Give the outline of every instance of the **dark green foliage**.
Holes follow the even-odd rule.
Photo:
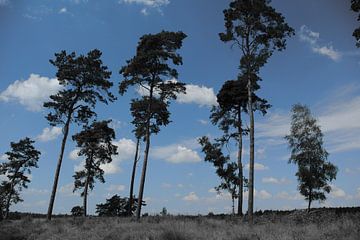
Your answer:
[[[238,169],[237,163],[231,162],[229,155],[224,155],[222,151],[222,144],[218,142],[212,143],[210,142],[209,138],[205,136],[201,138],[200,137],[199,142],[205,155],[205,161],[212,163],[216,170],[216,173],[220,178],[222,180],[219,186],[215,187],[218,192],[222,190],[227,190],[231,194],[233,201],[238,197],[237,193],[237,189],[239,186],[239,180],[236,174],[236,170]]]
[[[182,58],[176,51],[181,48],[183,40],[187,36],[182,32],[173,32],[163,31],[157,34],[148,34],[141,37],[137,47],[136,55],[131,59],[127,61],[127,65],[123,66],[120,71],[124,78],[119,87],[119,92],[122,96],[130,86],[136,86],[143,89],[146,93],[142,98],[133,100],[131,104],[131,110],[135,127],[134,131],[137,138],[143,138],[146,142],[142,174],[140,183],[137,216],[138,220],[141,215],[141,204],[143,196],[148,156],[150,147],[150,138],[151,134],[160,132],[160,126],[165,126],[170,123],[170,113],[168,109],[171,100],[176,99],[178,93],[185,93],[185,84],[177,81],[178,73],[176,69],[171,67],[171,65],[182,65]]]
[[[281,51],[285,49],[286,45],[286,38],[294,34],[294,30],[286,23],[284,17],[269,5],[271,0],[234,0],[230,3],[229,8],[224,10],[225,32],[219,34],[220,38],[223,42],[231,42],[233,47],[235,45],[241,50],[241,55],[239,67],[240,71],[239,75],[239,79],[247,82],[248,98],[248,111],[250,119],[249,138],[250,138],[249,185],[249,195],[248,208],[249,219],[251,223],[253,222],[254,176],[255,140],[254,133],[254,105],[253,93],[260,88],[259,82],[261,79],[259,75],[260,70],[266,63],[275,50]]]
[[[96,207],[96,213],[100,216],[120,216],[122,217],[129,216],[129,211],[131,216],[136,210],[138,205],[137,206],[138,199],[134,197],[134,203],[133,203],[131,211],[130,212],[129,210],[130,203],[129,205],[129,198],[126,197],[122,198],[117,195],[115,195],[110,198],[106,199],[106,203],[102,204],[97,204]],[[145,202],[143,200],[142,205],[142,206],[146,206]]]
[[[73,136],[73,140],[77,141],[77,146],[80,150],[78,155],[85,157],[85,161],[84,170],[78,171],[73,176],[75,180],[74,185],[74,191],[79,189],[83,189],[81,196],[84,197],[84,213],[86,216],[86,202],[88,191],[88,189],[93,190],[95,181],[96,179],[103,183],[105,182],[103,175],[104,175],[104,171],[101,169],[101,165],[111,163],[112,159],[112,156],[117,154],[117,146],[113,145],[112,142],[115,138],[115,131],[107,125],[112,121],[101,121],[99,122],[93,122],[90,126],[86,126],[83,131]]]
[[[80,216],[84,215],[84,209],[82,207],[78,206],[74,206],[71,210],[71,215],[74,216]]]
[[[360,0],[351,0],[351,9],[355,12],[359,13],[360,11]],[[359,27],[354,30],[353,35],[356,39],[356,46],[359,47],[360,47],[360,27]],[[357,20],[360,21],[360,13]]]
[[[331,190],[329,183],[336,178],[337,171],[337,167],[331,163],[327,161],[328,153],[323,146],[323,135],[319,127],[315,118],[311,114],[309,108],[303,105],[297,104],[292,107],[292,118],[290,135],[288,135],[284,138],[288,141],[291,152],[289,163],[293,163],[298,166],[298,170],[296,174],[299,182],[298,188],[301,193],[309,203],[308,208],[310,210],[311,201],[317,200],[322,201],[326,199],[325,193],[329,193]]]
[[[111,73],[106,66],[104,66],[100,58],[103,53],[96,49],[89,52],[87,56],[81,55],[77,57],[74,52],[68,55],[65,50],[55,54],[55,59],[50,61],[58,70],[56,75],[59,82],[63,88],[55,95],[50,96],[51,101],[44,103],[44,107],[48,108],[53,111],[46,116],[51,126],[63,125],[63,138],[54,179],[51,197],[49,202],[48,215],[47,217],[50,221],[52,213],[62,161],[70,125],[73,122],[87,125],[90,119],[96,116],[94,109],[97,101],[105,103],[112,102],[116,99],[109,90],[112,87],[113,83],[109,81]]]
[[[0,174],[7,176],[7,180],[2,182],[0,186],[0,202],[1,208],[5,214],[5,219],[8,215],[10,205],[23,201],[20,197],[20,193],[23,189],[28,187],[28,183],[30,183],[30,178],[25,174],[31,174],[31,168],[35,167],[36,168],[38,167],[37,163],[41,154],[33,145],[34,141],[29,138],[25,138],[17,142],[11,142],[11,151],[6,152],[7,158],[8,160],[0,165]]]
[[[74,52],[68,55],[65,50],[55,54],[55,59],[49,62],[58,69],[56,76],[60,84],[64,88],[55,95],[50,96],[51,101],[44,103],[44,107],[51,109],[53,112],[48,114],[47,119],[51,125],[64,125],[70,117],[70,122],[74,121],[80,124],[87,123],[90,118],[97,115],[93,110],[98,100],[106,104],[115,100],[116,99],[109,90],[112,87],[113,83],[109,81],[111,73],[105,65],[104,67],[100,58],[102,54],[99,50],[96,49],[89,52],[87,56],[81,55],[78,58]]]

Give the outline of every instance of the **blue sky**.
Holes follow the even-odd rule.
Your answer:
[[[36,140],[36,146],[42,153],[38,168],[32,171],[30,188],[22,193],[24,202],[11,208],[15,210],[46,213],[61,139],[61,129],[50,127],[44,117],[48,112],[42,108],[42,102],[59,89],[55,76],[56,70],[49,62],[57,51],[65,50],[85,54],[96,47],[103,52],[102,60],[113,73],[111,79],[114,83],[113,93],[118,96],[117,87],[122,78],[118,73],[121,66],[134,55],[138,40],[143,34],[156,33],[162,30],[183,31],[188,35],[180,52],[185,64],[179,68],[179,80],[187,84],[188,94],[180,96],[171,106],[171,118],[173,122],[153,138],[144,194],[148,204],[143,212],[157,213],[165,206],[170,213],[195,214],[213,212],[230,212],[231,200],[227,194],[218,195],[212,190],[219,182],[214,169],[205,162],[196,139],[201,136],[217,137],[220,133],[208,120],[211,105],[216,102],[216,94],[223,82],[236,77],[240,51],[220,41],[217,34],[224,30],[223,11],[229,4],[228,0],[213,1],[205,0],[58,0],[18,1],[0,0],[0,109],[2,116],[0,123],[0,156],[9,149],[9,142],[28,136]],[[352,32],[357,27],[356,14],[350,11],[350,5],[347,1],[327,0],[309,1],[289,1],[273,0],[271,4],[286,17],[286,21],[296,30],[296,35],[288,40],[287,49],[280,53],[275,53],[261,72],[263,80],[259,94],[268,100],[273,106],[266,117],[256,114],[256,161],[255,184],[256,194],[255,209],[283,209],[304,208],[307,204],[297,192],[296,167],[287,163],[289,151],[283,137],[290,130],[290,107],[296,103],[307,104],[318,120],[325,137],[325,146],[330,154],[329,160],[339,167],[337,180],[333,182],[333,192],[321,206],[354,206],[360,203],[360,50],[356,48]],[[96,184],[89,198],[89,212],[94,213],[96,205],[115,193],[127,197],[132,163],[135,146],[129,111],[129,100],[139,95],[135,88],[109,106],[97,104],[98,119],[113,119],[120,154],[114,160],[112,164],[106,166],[105,184]],[[81,160],[76,157],[75,144],[69,139],[66,147],[54,212],[68,213],[73,206],[82,204],[79,194],[72,194],[74,170],[81,166]],[[248,147],[246,139],[244,149],[244,163],[248,162]],[[80,129],[73,124],[71,134],[76,133]],[[232,147],[228,151],[235,157],[236,148]],[[142,166],[141,161],[138,167],[138,177]],[[135,193],[139,190],[137,177]]]

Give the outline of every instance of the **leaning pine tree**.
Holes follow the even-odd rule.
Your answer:
[[[24,138],[17,142],[11,142],[11,151],[5,153],[8,160],[0,165],[0,174],[6,175],[8,180],[3,181],[0,186],[0,205],[3,205],[4,211],[4,219],[8,218],[9,210],[11,203],[16,203],[22,201],[20,197],[20,192],[23,188],[27,188],[27,185],[30,181],[29,177],[25,173],[30,174],[33,167],[37,168],[38,167],[37,163],[39,159],[41,153],[33,146],[34,141],[28,138]]]
[[[291,151],[289,162],[298,165],[298,170],[296,174],[299,183],[298,188],[300,192],[308,202],[308,211],[310,211],[311,203],[315,200],[321,201],[326,200],[325,193],[329,193],[331,190],[329,183],[336,178],[337,171],[337,167],[327,161],[328,153],[323,146],[323,135],[320,128],[317,124],[316,119],[311,114],[309,108],[303,105],[297,104],[292,107],[292,117],[290,134],[285,137],[289,144]]]
[[[141,209],[141,203],[143,199],[144,186],[145,182],[147,164],[150,146],[150,139],[151,133],[162,125],[166,125],[170,122],[169,119],[170,114],[167,110],[171,100],[176,99],[177,93],[185,93],[185,84],[171,79],[175,79],[179,76],[176,69],[171,67],[169,64],[178,65],[182,65],[182,57],[176,51],[181,48],[183,40],[186,36],[183,32],[171,32],[163,31],[157,34],[151,34],[145,35],[140,38],[135,56],[131,59],[127,61],[127,65],[121,68],[120,73],[125,78],[120,84],[119,91],[122,96],[129,87],[134,85],[146,92],[141,99],[132,100],[132,111],[141,116],[145,124],[144,128],[145,147],[143,167],[140,183],[138,199],[138,206],[136,214],[138,220],[140,219]]]
[[[269,5],[270,0],[233,0],[230,4],[228,9],[224,10],[225,26],[225,33],[219,34],[221,40],[225,42],[231,42],[241,50],[240,68],[240,75],[247,81],[248,95],[248,110],[250,118],[250,127],[249,131],[250,143],[249,193],[248,208],[249,222],[253,223],[254,187],[254,155],[255,151],[254,140],[254,100],[252,99],[253,93],[260,88],[258,83],[261,79],[259,75],[260,70],[265,64],[275,50],[283,50],[286,46],[286,37],[293,35],[294,31],[285,21],[284,17]]]
[[[48,108],[53,111],[46,116],[51,126],[63,126],[63,137],[61,145],[60,152],[56,169],[52,191],[47,214],[47,219],[51,219],[57,188],[59,176],[70,125],[73,121],[78,124],[87,124],[90,119],[96,116],[94,109],[97,101],[105,103],[111,102],[116,99],[109,91],[113,84],[110,80],[111,73],[106,66],[104,66],[100,58],[103,53],[96,49],[89,52],[87,56],[81,55],[78,58],[74,52],[68,55],[65,50],[55,54],[55,59],[49,62],[58,68],[56,76],[62,88],[56,95],[50,96],[51,101],[44,103],[44,107]]]
[[[73,136],[73,140],[77,141],[77,146],[80,150],[78,155],[85,157],[84,169],[76,172],[74,176],[75,181],[74,184],[74,190],[83,189],[81,195],[83,198],[83,215],[87,217],[87,203],[88,189],[93,190],[95,181],[96,179],[103,183],[105,182],[104,175],[104,171],[101,167],[101,165],[107,164],[112,162],[112,156],[117,154],[117,146],[113,145],[112,142],[115,138],[115,131],[107,125],[111,121],[101,121],[99,122],[93,122],[90,127],[85,127],[83,131]]]

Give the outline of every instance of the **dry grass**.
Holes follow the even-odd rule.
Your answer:
[[[356,240],[360,240],[360,212],[338,214],[338,213],[320,211],[308,215],[303,212],[296,212],[282,216],[272,214],[261,216],[256,218],[256,223],[251,227],[241,219],[229,216],[221,218],[199,217],[146,217],[139,223],[133,219],[125,218],[99,218],[95,217],[89,218],[59,218],[49,222],[44,219],[33,219],[29,217],[19,220],[5,221],[0,223],[0,240],[29,240],[72,239],[97,240],[101,239],[108,240],[189,240],[193,239],[206,240],[260,240],[306,240],[304,239],[318,240],[327,239]]]

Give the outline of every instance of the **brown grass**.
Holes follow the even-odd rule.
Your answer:
[[[18,220],[4,221],[0,223],[0,240],[47,240],[54,239],[115,240],[190,240],[194,239],[201,240],[260,240],[308,240],[336,239],[343,240],[360,240],[360,212],[350,212],[340,213],[322,211],[306,214],[303,210],[285,215],[270,214],[257,217],[254,225],[250,226],[240,218],[226,216],[221,218],[211,217],[174,217],[170,216],[164,217],[156,216],[143,218],[140,223],[130,218],[100,218],[96,217],[86,218],[75,218],[71,217],[54,219],[50,222],[43,219],[35,219],[28,217]]]

